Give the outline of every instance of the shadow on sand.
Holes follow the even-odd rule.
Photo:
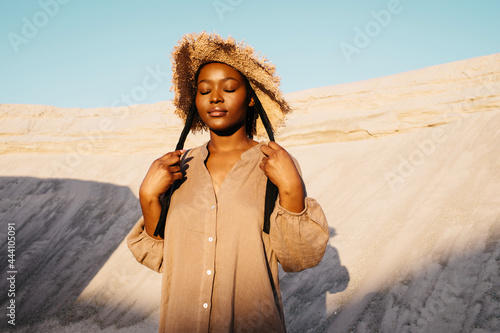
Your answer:
[[[64,179],[41,179],[25,177],[1,177],[0,182],[0,218],[2,222],[0,253],[7,254],[7,223],[15,223],[15,260],[14,267],[7,267],[7,260],[2,260],[0,267],[3,273],[15,270],[15,285],[16,329],[50,318],[58,319],[62,322],[70,322],[83,319],[81,314],[76,315],[74,304],[76,299],[113,253],[141,214],[138,201],[128,187],[95,182]],[[5,291],[10,288],[7,280],[3,277],[0,281],[0,305],[4,310],[11,298]],[[7,324],[6,320],[2,320],[2,327]]]
[[[349,274],[345,266],[342,266],[340,260],[338,252],[329,242],[322,260],[317,266],[297,273],[286,273],[280,270],[280,283],[282,294],[286,324],[288,332],[316,332],[328,317],[326,306],[326,299],[327,293],[331,294],[345,290],[349,282]],[[330,239],[336,235],[334,229],[330,227]]]

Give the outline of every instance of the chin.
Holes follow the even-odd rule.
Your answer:
[[[221,136],[228,136],[232,135],[242,128],[243,127],[244,129],[245,125],[243,123],[243,126],[239,125],[235,126],[212,126],[206,125],[209,127],[210,131],[214,132],[216,135]]]

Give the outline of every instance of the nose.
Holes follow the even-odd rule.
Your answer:
[[[223,99],[221,95],[218,91],[214,89],[212,92],[211,97],[211,103],[214,103],[223,102]]]

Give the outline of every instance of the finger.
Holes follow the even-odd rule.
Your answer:
[[[180,160],[181,160],[180,156],[173,154],[172,155],[160,161],[165,165],[170,166],[176,165],[180,165]]]
[[[261,151],[264,155],[268,156],[272,155],[275,151],[267,146],[268,145],[262,145],[260,149],[261,149]]]
[[[181,172],[177,172],[172,174],[172,179],[175,180],[179,180],[183,178],[183,174]]]
[[[175,158],[168,164],[173,165],[179,165],[180,167],[180,162],[182,154],[183,154],[187,151],[183,149],[184,150],[178,150],[173,152],[172,157],[173,158]]]
[[[183,149],[184,150],[178,150],[171,152],[168,153],[160,157],[159,160],[165,160],[173,156],[177,156],[178,157],[182,155],[182,154],[187,151]]]
[[[182,150],[177,150],[173,152],[175,154],[179,156],[180,156],[186,152],[186,149],[180,149]]]
[[[181,170],[180,166],[174,165],[170,166],[169,165],[168,170],[172,173],[177,173],[181,171]]]
[[[273,141],[270,141],[268,145],[269,147],[270,148],[274,150],[275,151],[277,151],[283,149],[280,145]]]
[[[166,154],[157,159],[157,161],[163,163],[167,161],[173,157],[174,156],[172,152],[170,152]]]

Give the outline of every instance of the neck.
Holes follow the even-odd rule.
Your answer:
[[[257,142],[247,137],[245,128],[244,126],[239,129],[230,135],[219,135],[215,132],[211,130],[210,133],[210,137],[209,148],[211,152],[226,152],[236,150],[246,150],[250,148]]]

